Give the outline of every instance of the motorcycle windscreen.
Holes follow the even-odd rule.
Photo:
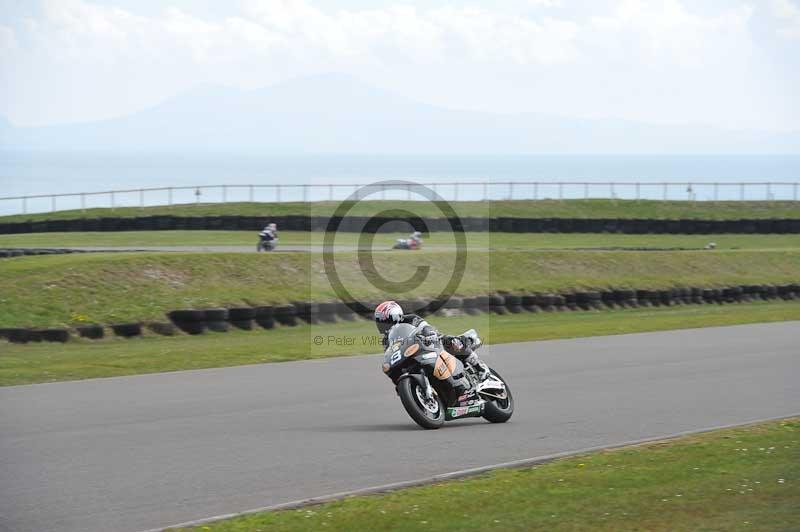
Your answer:
[[[415,328],[409,324],[399,324],[392,327],[389,333],[388,342],[388,346],[384,354],[385,363],[392,367],[399,363],[403,359],[405,350],[417,341],[414,334]]]

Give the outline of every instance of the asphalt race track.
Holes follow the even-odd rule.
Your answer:
[[[517,411],[509,423],[495,426],[479,419],[454,422],[437,431],[421,431],[407,416],[382,370],[378,355],[0,388],[0,529],[7,531],[135,531],[341,491],[415,479],[473,467],[722,425],[800,413],[800,322],[780,323],[491,346],[484,349],[484,357],[512,383]]]

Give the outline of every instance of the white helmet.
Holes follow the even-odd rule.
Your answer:
[[[404,314],[400,305],[394,301],[389,300],[381,303],[375,308],[374,316],[377,328],[382,334],[389,330],[394,325],[402,321]]]

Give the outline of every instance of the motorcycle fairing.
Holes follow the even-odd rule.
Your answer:
[[[485,406],[485,401],[481,401],[480,403],[469,406],[464,406],[448,407],[445,412],[445,420],[449,420],[466,417],[481,417],[483,414]]]

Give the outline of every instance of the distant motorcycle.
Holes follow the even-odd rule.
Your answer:
[[[400,238],[402,239],[398,239],[392,249],[399,249],[416,250],[421,248],[419,242],[413,239],[404,239]]]
[[[490,368],[490,375],[481,381],[475,368],[447,352],[443,347],[440,334],[436,340],[421,335],[422,328],[429,324],[424,322],[417,327],[402,323],[394,326],[389,332],[388,345],[384,355],[383,371],[392,381],[407,413],[417,424],[426,429],[436,429],[441,427],[445,421],[468,417],[482,417],[493,423],[504,423],[513,415],[514,405],[510,387],[494,369]],[[471,329],[464,333],[471,349],[477,349],[482,343],[475,330]]]

